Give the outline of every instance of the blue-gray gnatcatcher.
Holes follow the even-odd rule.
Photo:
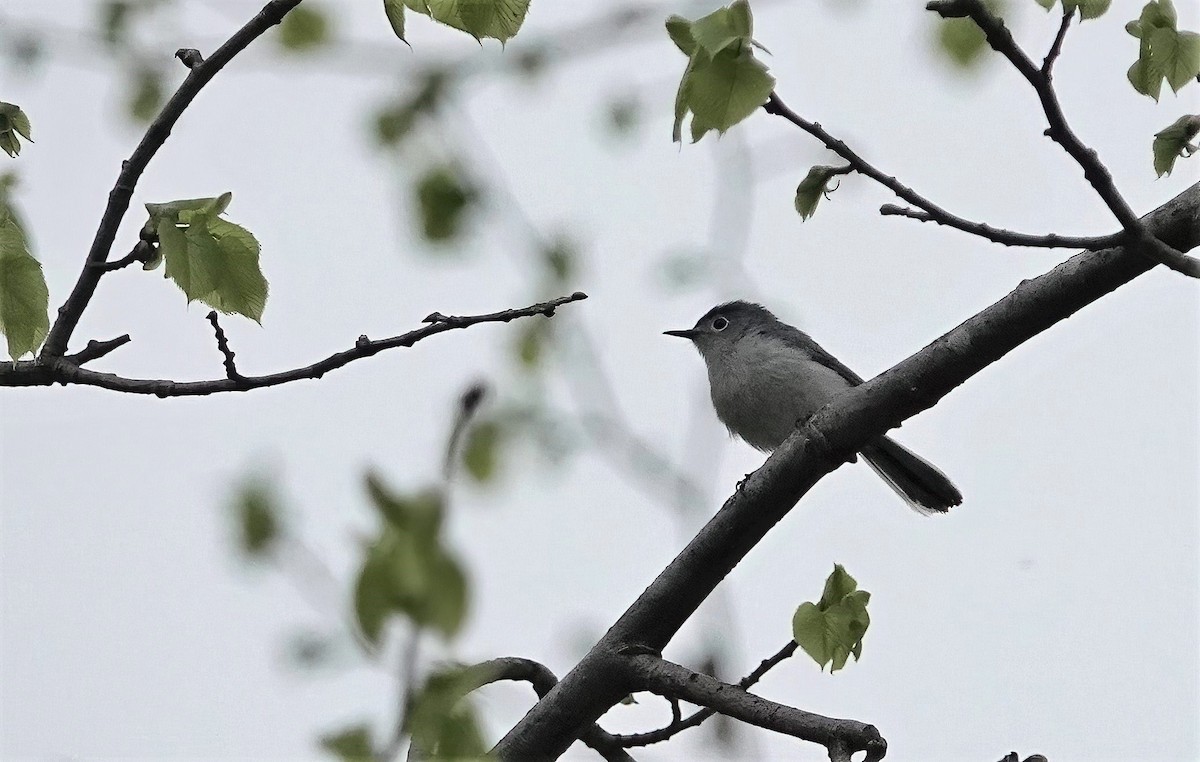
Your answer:
[[[667,335],[691,339],[707,364],[711,396],[718,417],[730,431],[761,451],[771,451],[780,445],[802,421],[850,387],[863,383],[863,379],[832,356],[802,331],[780,321],[765,307],[742,301],[734,301],[712,308],[691,329],[666,331]],[[924,514],[944,512],[963,501],[961,493],[939,469],[884,435],[863,448],[861,454],[878,475],[914,509]]]

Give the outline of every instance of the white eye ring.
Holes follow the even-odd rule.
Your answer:
[[[728,320],[722,316],[718,316],[711,322],[712,328],[716,331],[721,331],[725,329],[728,325]]]

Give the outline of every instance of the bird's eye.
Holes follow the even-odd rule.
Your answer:
[[[716,331],[721,331],[725,329],[728,325],[728,320],[722,316],[718,316],[711,322],[712,328]]]

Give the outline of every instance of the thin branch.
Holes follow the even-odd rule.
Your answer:
[[[235,354],[230,347],[226,336],[218,321],[218,313],[214,310],[208,313],[207,318],[213,327],[218,348],[223,356],[223,362],[228,380],[237,381],[245,379],[238,371],[235,364]]]
[[[887,743],[874,726],[854,720],[834,719],[800,710],[747,692],[740,687],[722,682],[710,676],[696,672],[652,654],[640,654],[629,657],[627,661],[631,678],[643,689],[710,708],[722,714],[762,728],[825,746],[834,760],[834,749],[852,752],[866,751],[865,762],[881,760],[886,753]]]
[[[1050,234],[1032,236],[994,227],[986,223],[965,222],[964,226],[955,226],[961,230],[1003,245],[1024,246],[1069,247],[1073,247],[1086,240]],[[878,211],[882,216],[900,216],[924,222],[931,222],[941,225],[947,225],[945,220],[936,215],[923,211],[891,204],[883,204]],[[1117,234],[1114,238],[1120,240],[1124,234]]]
[[[118,260],[108,262],[88,263],[87,267],[103,272],[110,272],[122,269],[136,262],[144,263],[150,260],[154,254],[153,246],[145,240],[139,240],[130,253]]]
[[[623,670],[629,648],[660,653],[716,587],[821,478],[849,460],[866,443],[939,402],[944,396],[1019,346],[1107,294],[1152,269],[1155,263],[1130,246],[1080,253],[1042,276],[1022,282],[1009,294],[884,373],[842,394],[807,420],[745,482],[554,689],[515,725],[494,750],[502,760],[543,759],[563,754],[577,734],[635,688]],[[1200,186],[1199,182],[1143,219],[1150,232],[1183,251],[1200,245]]]
[[[200,91],[221,69],[252,42],[283,19],[302,0],[270,0],[252,19],[236,32],[206,60],[193,68],[148,128],[143,138],[128,160],[124,161],[116,182],[109,195],[107,204],[86,259],[86,263],[71,293],[61,307],[40,354],[43,360],[62,357],[66,351],[69,340],[105,271],[96,267],[106,262],[120,224],[128,208],[135,186],[151,160],[170,135],[172,128]]]
[[[1065,37],[1075,13],[1075,8],[1064,3],[1062,19],[1053,43],[1044,60],[1040,70],[1043,77],[1047,79],[1051,79],[1052,68],[1061,53]]]
[[[465,673],[471,677],[470,683],[474,686],[468,692],[478,689],[488,684],[501,681],[520,681],[529,683],[540,699],[545,697],[558,682],[552,671],[537,661],[516,657],[501,657],[468,667]],[[617,737],[605,731],[596,724],[592,724],[580,737],[583,742],[610,762],[635,762],[617,741]]]
[[[106,341],[90,340],[84,349],[72,355],[68,355],[65,359],[78,366],[102,357],[131,341],[129,333]]]
[[[638,734],[616,735],[615,737],[624,747],[643,746],[665,741],[682,731],[698,726],[715,714],[715,710],[707,708],[699,710],[685,718],[679,715],[678,702],[673,700],[673,720],[668,726],[656,730]],[[794,654],[798,646],[795,641],[789,641],[782,649],[772,656],[762,661],[756,669],[737,683],[738,688],[747,689],[754,685],[771,669]]]
[[[1037,67],[1018,45],[1003,21],[988,10],[981,0],[931,0],[925,7],[946,18],[969,17],[981,28],[990,47],[1005,57],[1030,84],[1036,92],[1049,125],[1045,134],[1062,147],[1082,169],[1085,178],[1105,203],[1127,233],[1135,237],[1137,244],[1136,249],[1172,269],[1194,278],[1200,278],[1200,259],[1190,257],[1148,234],[1131,208],[1118,191],[1111,175],[1094,150],[1083,144],[1070,128],[1048,73]]]
[[[160,397],[196,396],[227,392],[241,392],[303,380],[321,378],[324,374],[353,362],[396,347],[408,347],[433,335],[482,323],[495,322],[509,322],[515,319],[540,315],[552,316],[558,306],[588,298],[582,291],[522,308],[471,316],[445,316],[435,313],[426,318],[428,325],[392,338],[373,340],[361,335],[353,348],[330,356],[311,365],[268,375],[188,382],[158,379],[136,379],[88,370],[64,357],[53,358],[46,362],[26,361],[0,366],[0,386],[48,386],[55,383],[89,385],[125,393],[156,395]]]
[[[1098,249],[1117,245],[1122,239],[1122,234],[1093,237],[1027,234],[1004,230],[967,220],[951,213],[918,194],[892,176],[887,175],[863,159],[844,142],[823,129],[820,124],[805,119],[786,105],[776,93],[772,93],[763,108],[768,113],[782,117],[819,140],[829,149],[848,162],[851,169],[876,181],[910,204],[922,210],[934,221],[1004,245],[1040,248],[1063,248]],[[889,204],[880,210],[881,214],[889,214],[883,209],[892,208]]]

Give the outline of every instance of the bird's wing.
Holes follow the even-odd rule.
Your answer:
[[[780,324],[784,331],[784,340],[789,344],[806,352],[817,362],[835,371],[852,385],[859,385],[863,383],[863,379],[857,374],[825,350],[803,331],[787,324]]]

